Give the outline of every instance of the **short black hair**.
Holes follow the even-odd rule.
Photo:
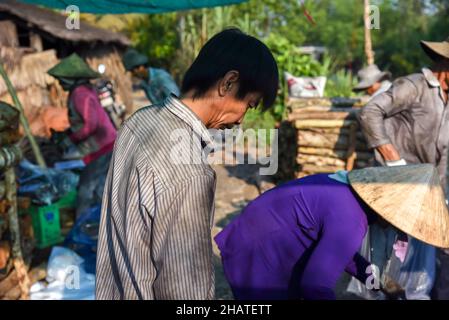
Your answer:
[[[269,48],[262,42],[254,37],[250,36],[235,28],[227,29],[213,36],[204,46],[186,73],[184,77],[181,90],[183,94],[193,90],[193,98],[201,98],[212,87],[230,71],[235,70],[239,72],[239,89],[237,95],[237,99],[243,99],[248,93],[255,92],[262,94],[263,106],[266,109],[273,105],[276,98],[279,82],[278,68],[275,60]]]

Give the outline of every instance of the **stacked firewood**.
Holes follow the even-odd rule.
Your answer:
[[[288,118],[284,127],[290,127],[290,131],[281,128],[280,134],[279,153],[285,162],[288,158],[291,164],[294,158],[294,168],[282,168],[282,163],[280,170],[293,178],[318,173],[334,172],[340,170],[350,170],[374,165],[374,155],[368,148],[356,118],[362,104],[361,100],[347,99],[319,99],[289,99],[287,103],[288,111]],[[281,137],[289,132],[289,138]]]
[[[22,153],[16,142],[20,137],[18,133],[19,121],[19,112],[14,108],[0,101],[0,178],[0,269],[0,299],[26,299],[28,295],[30,282],[26,265],[23,258],[22,250],[20,240],[20,232],[19,219],[17,210],[16,179],[14,169],[22,157]]]

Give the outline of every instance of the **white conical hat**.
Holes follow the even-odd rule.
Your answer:
[[[449,248],[449,215],[444,195],[436,168],[430,164],[413,165],[389,167],[375,167],[352,171],[348,174],[349,182],[359,197],[384,219],[402,231],[419,240],[438,247]]]

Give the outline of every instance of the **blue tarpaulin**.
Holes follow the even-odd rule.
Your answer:
[[[34,4],[57,9],[66,9],[68,6],[73,5],[77,6],[81,12],[85,13],[106,14],[145,13],[158,13],[194,9],[219,6],[242,3],[248,0],[19,0],[22,2],[30,4]]]

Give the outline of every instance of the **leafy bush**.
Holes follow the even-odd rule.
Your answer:
[[[352,97],[356,95],[352,90],[355,85],[356,85],[357,81],[356,77],[353,76],[351,72],[342,69],[329,76],[327,82],[325,90],[325,97]]]

